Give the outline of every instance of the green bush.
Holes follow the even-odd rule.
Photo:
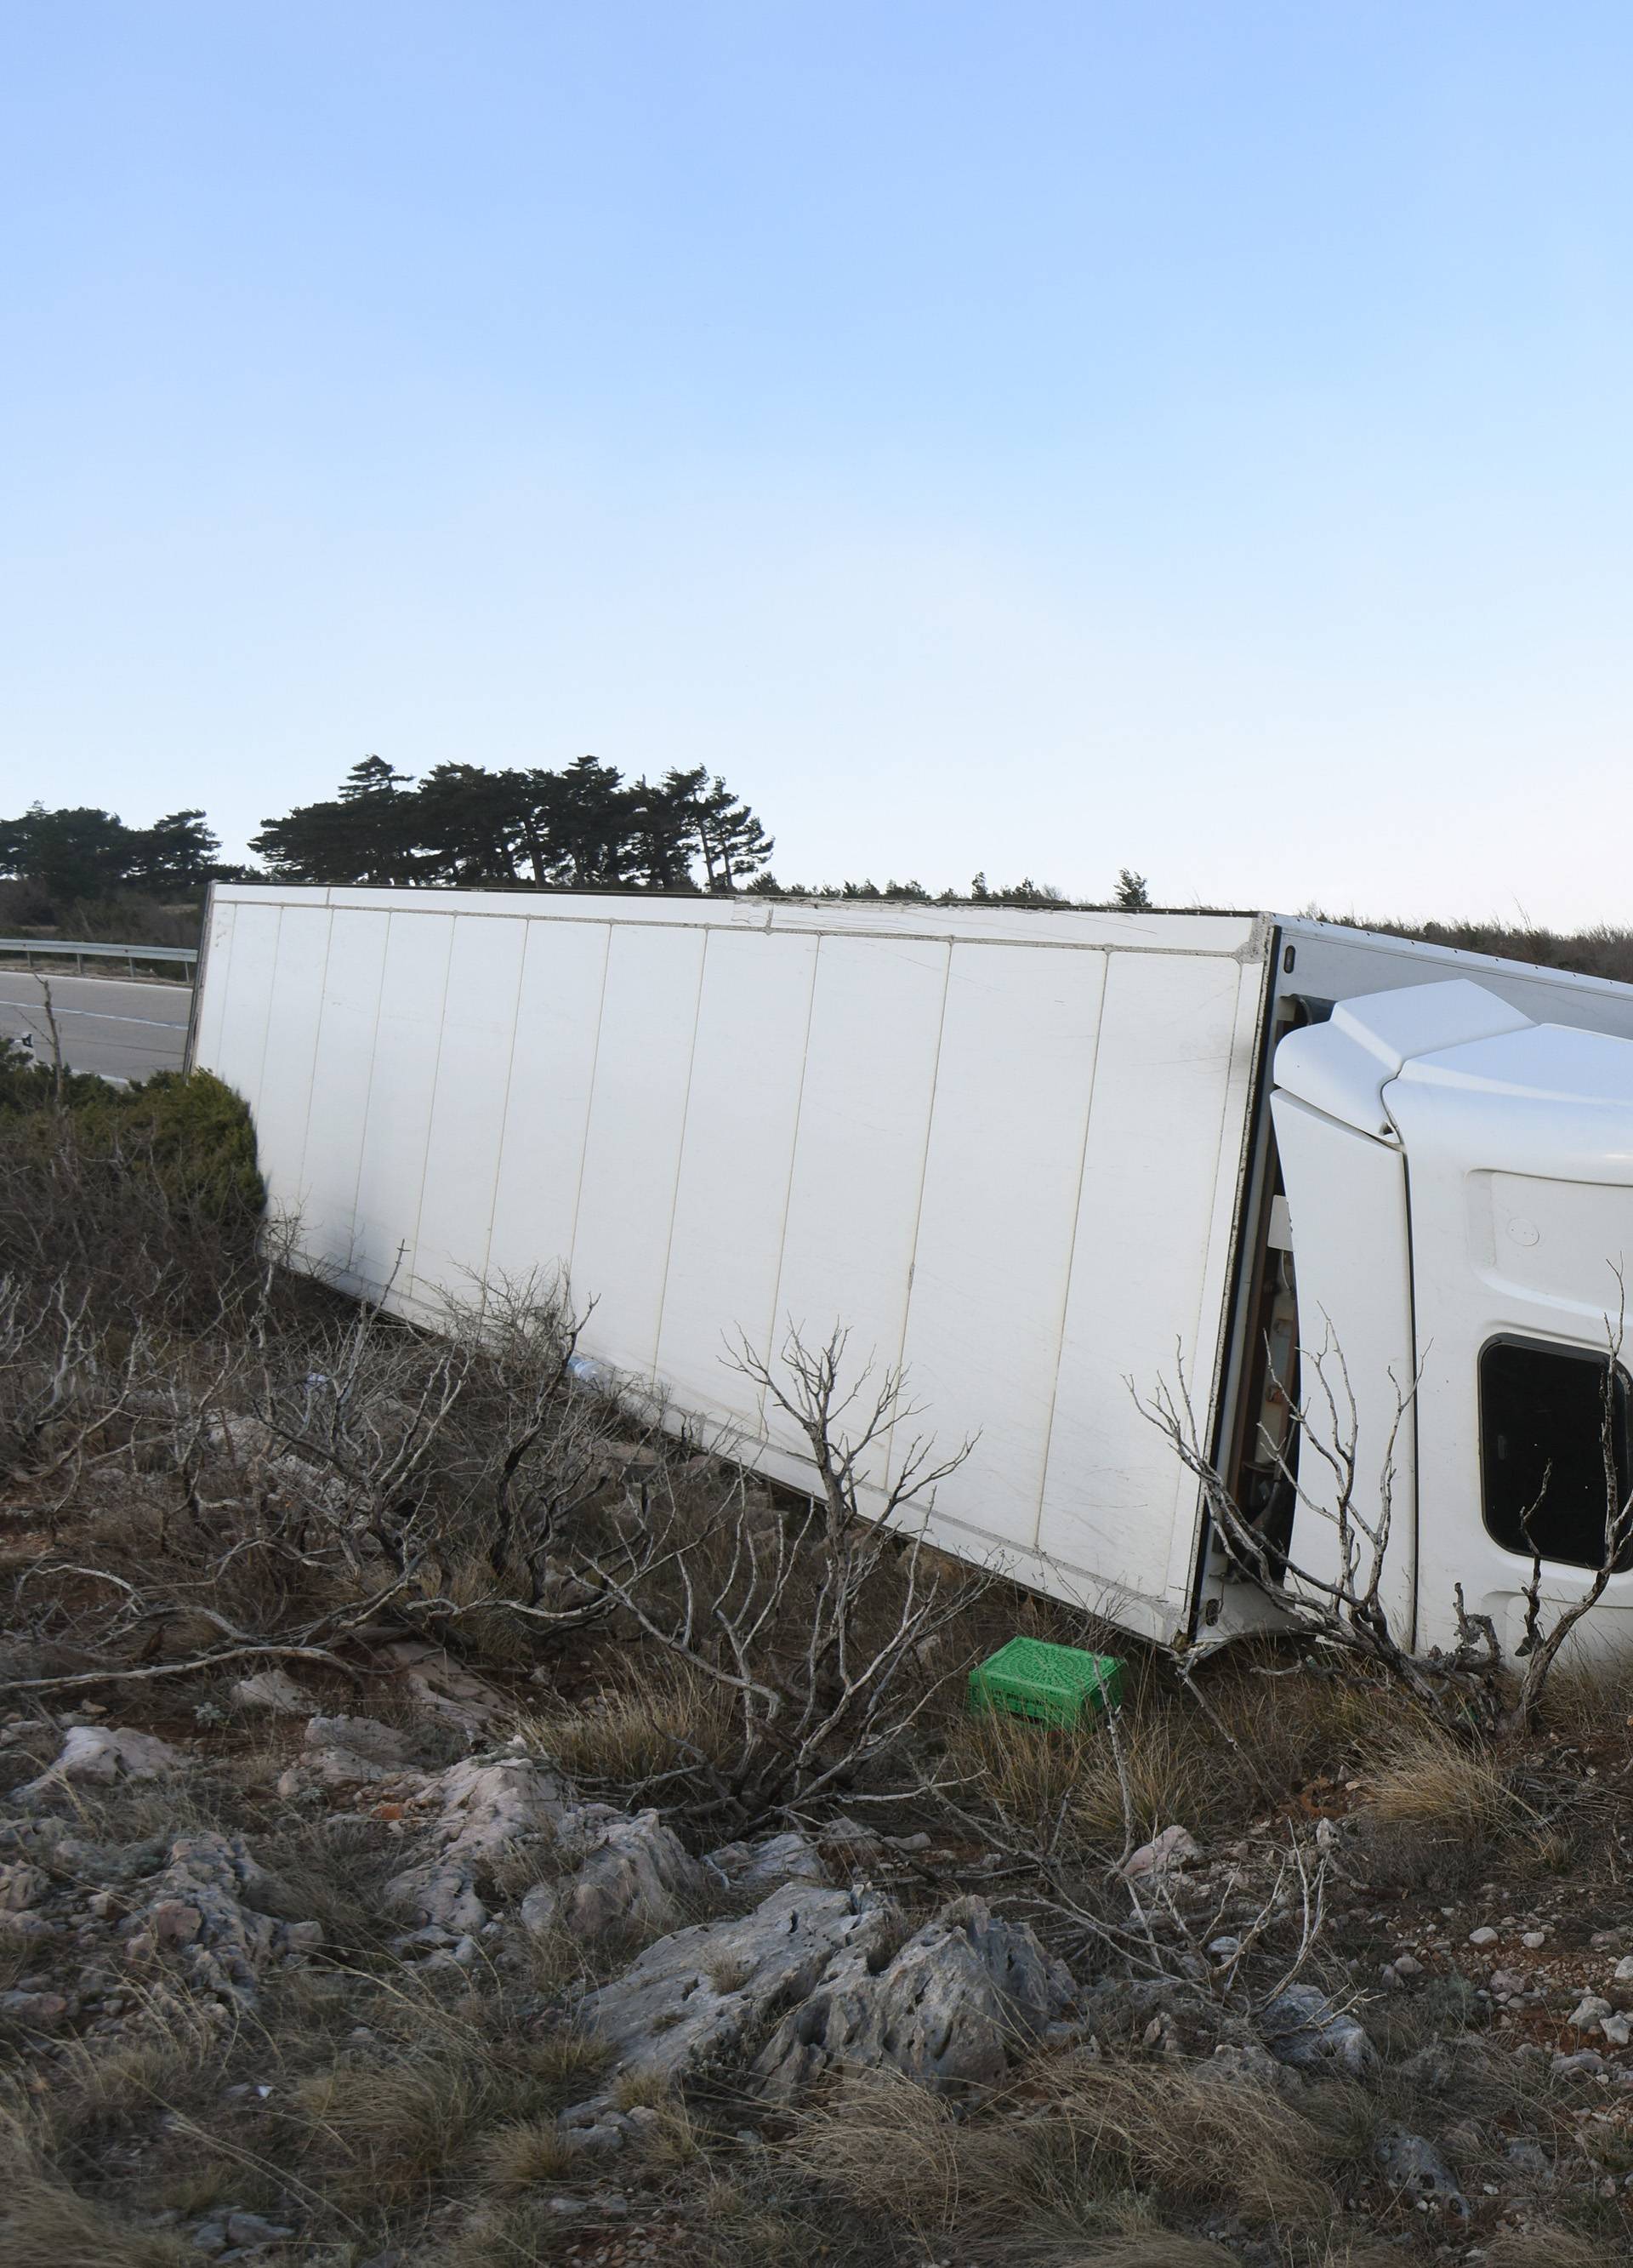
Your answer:
[[[247,1108],[234,1092],[207,1071],[188,1073],[162,1072],[122,1091],[97,1081],[95,1094],[77,1098],[73,1107],[87,1143],[114,1154],[136,1154],[156,1174],[175,1204],[222,1221],[261,1217],[267,1193],[257,1163],[255,1138]]]
[[[121,1088],[91,1076],[54,1073],[10,1046],[0,1051],[0,1271],[27,1284],[55,1285],[101,1316],[168,1314],[176,1321],[229,1307],[257,1282],[265,1197],[248,1109],[233,1092],[208,1073],[160,1073],[141,1085]]]
[[[158,1072],[142,1083],[121,1088],[92,1075],[64,1073],[60,1082],[10,1042],[0,1044],[0,1111],[37,1122],[40,1137],[47,1133],[47,1122],[68,1116],[85,1150],[113,1160],[129,1159],[156,1172],[173,1202],[222,1219],[263,1213],[266,1192],[257,1165],[255,1138],[246,1107],[232,1090],[209,1072]]]

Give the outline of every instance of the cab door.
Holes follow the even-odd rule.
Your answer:
[[[1412,1152],[1387,1105],[1393,1084],[1418,1054],[1526,1026],[1526,1019],[1478,987],[1460,980],[1370,995],[1340,1004],[1327,1021],[1293,1032],[1276,1049],[1272,1111],[1291,1221],[1299,1347],[1298,1494],[1288,1553],[1291,1586],[1302,1575],[1314,1600],[1374,1595],[1397,1639],[1408,1647],[1424,1644],[1424,1454],[1443,1421],[1437,1403],[1425,1400],[1422,1374],[1430,1343],[1416,1299],[1414,1236],[1418,1197]]]
[[[1383,1094],[1405,1148],[1411,1186],[1414,1292],[1423,1363],[1419,1644],[1454,1643],[1458,1584],[1471,1614],[1488,1615],[1511,1658],[1523,1640],[1534,1552],[1541,1557],[1544,1622],[1579,1598],[1605,1559],[1616,1513],[1629,1498],[1629,1388],[1622,1304],[1633,1258],[1633,1042],[1606,1035],[1531,1024],[1409,1059]],[[1595,1651],[1633,1653],[1633,1557],[1627,1553],[1575,1643]]]

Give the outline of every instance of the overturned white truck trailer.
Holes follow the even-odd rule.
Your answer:
[[[772,1356],[790,1328],[815,1341],[846,1325],[851,1359],[907,1366],[922,1428],[975,1449],[938,1491],[931,1531],[938,1543],[1165,1640],[1252,1627],[1267,1611],[1213,1531],[1202,1490],[1134,1402],[1185,1371],[1203,1443],[1251,1519],[1305,1565],[1330,1551],[1330,1531],[1277,1470],[1289,1397],[1326,1342],[1340,1347],[1357,1408],[1358,1502],[1367,1511],[1394,1432],[1394,1511],[1383,1593],[1397,1631],[1423,1647],[1453,1637],[1454,1583],[1512,1645],[1531,1561],[1520,1522],[1533,1505],[1547,1597],[1573,1601],[1606,1550],[1602,1394],[1622,1260],[1633,1251],[1633,988],[1296,919],[745,899],[224,886],[213,892],[190,1053],[248,1100],[274,1203],[299,1215],[305,1251],[345,1285],[425,1321],[479,1279],[568,1277],[577,1300],[595,1299],[586,1351],[741,1437],[740,1454],[797,1485],[810,1476],[797,1439],[723,1357],[737,1333]],[[1598,1645],[1633,1653],[1633,1565],[1589,1618]],[[1330,1503],[1331,1471],[1306,1450],[1303,1491]],[[1616,1379],[1616,1454],[1627,1488],[1623,1381]]]

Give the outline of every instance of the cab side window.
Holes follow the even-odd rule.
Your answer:
[[[1484,1523],[1503,1547],[1530,1557],[1533,1545],[1544,1559],[1598,1569],[1604,1560],[1608,1516],[1628,1500],[1629,1379],[1618,1365],[1610,1381],[1610,1446],[1615,1480],[1607,1476],[1605,1447],[1605,1401],[1608,1361],[1587,1350],[1511,1337],[1489,1344],[1480,1357],[1479,1379]],[[1633,1554],[1624,1548],[1618,1565],[1633,1565]]]

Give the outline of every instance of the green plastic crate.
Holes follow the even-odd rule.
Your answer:
[[[969,1705],[973,1713],[1004,1712],[1063,1727],[1075,1728],[1089,1717],[1121,1705],[1123,1665],[1120,1659],[1018,1636],[969,1673]]]

